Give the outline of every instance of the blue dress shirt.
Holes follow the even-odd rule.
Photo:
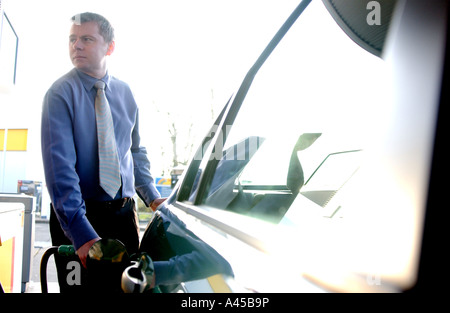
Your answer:
[[[85,213],[86,209],[84,200],[105,201],[112,200],[99,185],[99,177],[98,150],[94,104],[96,92],[94,85],[97,79],[86,74],[74,68],[54,83],[44,97],[41,130],[43,159],[46,182],[50,197],[61,225],[66,235],[73,243],[76,249],[88,241],[98,236],[86,218]],[[138,108],[131,91],[128,85],[107,73],[102,79],[106,84],[106,96],[109,102],[114,123],[114,129],[120,163],[120,170],[122,178],[122,186],[115,198],[133,197],[136,192],[147,205],[152,201],[160,196],[150,172],[150,165],[145,148],[140,146],[140,139],[138,125]]]

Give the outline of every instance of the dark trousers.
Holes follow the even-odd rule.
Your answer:
[[[132,198],[125,201],[97,202],[86,201],[86,216],[93,227],[101,238],[108,239],[116,239],[124,244],[129,255],[137,252],[139,247],[139,225],[134,201]],[[89,277],[93,275],[83,267],[77,256],[68,257],[55,254],[55,261],[57,269],[58,280],[61,293],[72,292],[70,293],[85,292],[90,292],[94,288],[96,293],[104,291],[120,291],[120,282],[115,286],[108,284],[99,287],[97,283],[94,287],[90,282]],[[60,225],[53,208],[51,206],[50,227],[50,232],[52,240],[52,245],[56,246],[72,244],[70,240],[66,237]]]

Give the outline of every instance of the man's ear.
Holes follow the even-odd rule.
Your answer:
[[[115,46],[115,41],[112,41],[109,45],[106,54],[107,55],[109,56],[110,55],[114,52]]]

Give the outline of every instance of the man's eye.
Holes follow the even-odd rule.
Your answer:
[[[84,37],[83,40],[85,42],[92,42],[93,40],[93,39],[88,37]]]

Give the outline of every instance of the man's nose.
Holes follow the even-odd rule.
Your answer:
[[[83,49],[83,44],[81,40],[79,39],[74,40],[71,44],[72,44],[72,48],[75,50],[79,50]]]

